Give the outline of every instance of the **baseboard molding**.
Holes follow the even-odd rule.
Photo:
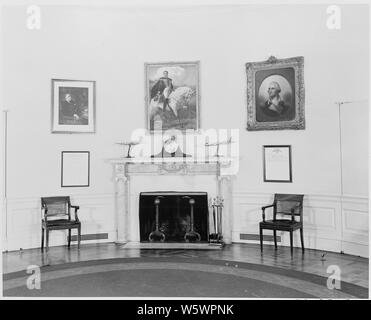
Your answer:
[[[366,258],[369,258],[370,253],[369,250],[369,245],[354,243],[344,241],[342,245],[342,252],[345,254],[349,254],[358,256]]]
[[[260,240],[260,235],[258,234],[248,234],[240,233],[240,240],[261,241]],[[274,241],[274,237],[271,235],[263,235],[263,241],[275,242]],[[277,242],[281,242],[281,236],[277,236]]]
[[[162,249],[167,249],[165,250],[174,249],[181,250],[185,249],[196,250],[221,250],[223,246],[219,245],[215,245],[208,243],[179,243],[163,242],[165,243],[154,242],[150,243],[146,242],[129,242],[127,243],[122,245],[120,249],[157,249],[155,250]]]
[[[330,239],[314,239],[316,240],[306,238],[304,241],[305,248],[314,250],[348,254],[349,255],[359,256],[365,258],[369,258],[369,246],[364,244],[353,243]],[[252,239],[250,240],[234,239],[232,243],[256,244],[260,244],[260,240],[256,240]],[[289,247],[290,245],[289,241],[281,239],[280,243],[277,241],[281,246]],[[271,245],[273,242],[273,236],[271,236],[272,240],[269,240],[269,235],[267,236],[268,240],[263,239],[265,245],[268,241]],[[294,248],[301,248],[299,241],[294,241]],[[257,239],[260,235],[256,235]]]
[[[10,238],[7,242],[3,244],[2,251],[14,251],[26,249],[40,248],[41,244],[41,235],[37,234],[32,237],[22,238],[17,236]],[[97,233],[85,234],[85,237],[87,234],[89,238],[91,234],[96,235],[98,234],[97,239],[92,239],[82,240],[82,243],[100,243],[115,242],[117,234],[116,231],[105,231]],[[49,241],[49,247],[67,245],[68,241],[67,236],[67,230],[54,230],[50,232]],[[72,238],[77,240],[77,235],[74,234],[70,237]],[[73,233],[76,232],[74,229]]]
[[[99,240],[108,239],[108,233],[97,233],[95,234],[82,234],[81,237],[81,241]],[[78,240],[78,236],[76,235],[72,235],[71,238],[71,242],[76,241]]]

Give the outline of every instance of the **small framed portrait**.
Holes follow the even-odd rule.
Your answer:
[[[292,173],[291,150],[291,145],[264,145],[263,148],[263,168],[264,182],[292,182]]]
[[[61,187],[89,187],[90,181],[90,151],[62,151],[61,156]]]
[[[56,79],[52,79],[52,133],[95,133],[95,81],[64,80]]]
[[[145,97],[146,119],[147,129],[153,132],[162,132],[170,129],[174,129],[183,131],[188,130],[198,130],[200,125],[199,112],[199,62],[179,62],[157,63],[145,63]]]
[[[267,61],[250,63],[246,63],[247,83],[247,130],[272,130],[295,129],[305,129],[304,98],[304,76],[303,72],[304,64],[304,57],[296,57],[285,59],[277,59],[271,56]]]

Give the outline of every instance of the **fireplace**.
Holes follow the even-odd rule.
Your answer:
[[[209,232],[208,228],[209,224],[208,217],[208,196],[206,192],[141,192],[139,198],[139,216],[140,242],[156,241],[177,242],[207,242]]]
[[[180,191],[184,195],[195,195],[200,194],[204,196],[204,212],[207,212],[207,201],[216,197],[222,197],[224,201],[223,213],[221,222],[224,243],[230,244],[232,239],[233,209],[232,205],[232,176],[228,169],[232,160],[226,157],[220,157],[206,161],[184,158],[165,158],[161,159],[149,158],[122,158],[112,159],[115,191],[115,228],[117,232],[116,243],[125,244],[130,242],[135,243],[142,241],[149,241],[149,233],[153,230],[152,225],[140,227],[140,215],[143,225],[143,221],[152,219],[152,224],[155,219],[155,207],[154,203],[155,197],[148,201],[146,215],[140,207],[140,194],[155,195],[161,193],[175,196],[175,192],[166,192],[170,190]],[[214,233],[213,214],[209,209],[209,216],[202,214],[203,220],[201,230],[201,241],[207,241],[208,233]],[[199,215],[197,206],[203,201],[195,197],[194,217],[197,224]],[[184,212],[189,215],[190,205],[184,202]],[[191,190],[201,190],[205,192],[188,192]],[[159,215],[161,220],[161,202],[159,208]],[[204,228],[205,221],[210,223]],[[178,236],[179,241],[186,241]],[[145,228],[148,230],[146,235]]]

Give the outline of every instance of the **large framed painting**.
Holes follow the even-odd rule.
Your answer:
[[[147,129],[152,132],[165,131],[171,129],[175,129],[183,131],[188,130],[198,130],[200,125],[199,112],[199,61],[193,62],[179,62],[157,63],[147,63],[145,64],[146,116]]]
[[[66,80],[56,79],[52,79],[52,133],[95,133],[95,81]]]
[[[296,57],[284,59],[278,59],[274,57],[270,57],[267,61],[248,63],[246,64],[247,82],[247,130],[271,130],[294,129],[305,129],[304,96],[304,57]]]

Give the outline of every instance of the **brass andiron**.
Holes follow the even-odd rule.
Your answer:
[[[212,206],[213,217],[214,229],[214,233],[210,234],[209,238],[209,242],[212,244],[216,244],[220,245],[224,244],[223,240],[222,231],[222,210],[224,202],[223,198],[222,198],[218,196],[211,200]]]
[[[190,231],[185,234],[184,238],[186,242],[195,241],[200,241],[201,239],[201,238],[200,234],[195,231],[194,230],[194,207],[195,201],[194,199],[189,197],[190,196],[184,196],[183,199],[189,199],[189,203],[191,208],[190,213]]]
[[[164,242],[166,237],[164,233],[163,232],[159,230],[159,212],[160,198],[164,198],[161,196],[157,196],[159,197],[156,197],[154,202],[156,209],[155,214],[155,230],[150,233],[149,237],[149,241],[152,242],[156,240],[156,238],[160,238],[160,242]]]

